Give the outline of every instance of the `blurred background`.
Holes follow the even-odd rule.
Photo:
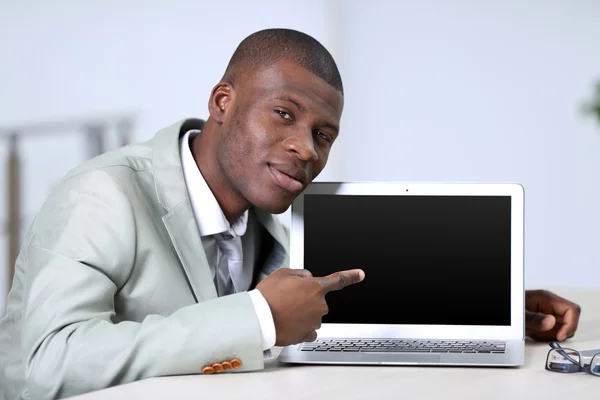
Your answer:
[[[0,316],[4,311],[16,241],[9,241],[10,233],[22,238],[53,185],[70,169],[93,155],[127,143],[149,139],[161,128],[187,117],[207,118],[208,95],[221,76],[237,44],[252,32],[273,26],[302,30],[322,42],[336,58],[345,86],[345,106],[341,132],[328,165],[318,180],[359,180],[517,182],[524,186],[526,194],[525,270],[528,289],[600,285],[600,119],[585,109],[593,108],[600,75],[600,0],[511,0],[497,1],[463,0],[446,1],[330,0],[279,1],[206,0],[84,1],[0,0],[0,176],[2,220],[0,242]],[[288,224],[288,212],[280,217]]]

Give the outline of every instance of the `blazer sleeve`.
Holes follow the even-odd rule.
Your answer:
[[[26,384],[33,399],[43,399],[65,397],[151,377],[179,374],[199,374],[204,366],[236,357],[242,360],[242,367],[233,371],[255,370],[263,368],[262,340],[257,316],[248,293],[240,293],[184,307],[169,316],[149,315],[141,322],[111,322],[115,314],[114,297],[130,276],[134,264],[136,228],[131,204],[116,180],[102,169],[69,178],[57,187],[38,215],[26,240],[18,261],[24,271],[21,350],[25,369]]]

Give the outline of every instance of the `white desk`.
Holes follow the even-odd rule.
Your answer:
[[[600,378],[585,373],[569,374],[552,373],[543,369],[549,347],[547,343],[528,342],[526,348],[526,366],[519,368],[486,368],[367,366],[286,366],[270,360],[263,371],[230,374],[181,376],[150,379],[95,392],[73,398],[83,400],[112,399],[237,399],[274,399],[278,400],[311,399],[381,399],[388,398],[411,399],[443,399],[447,398],[480,399],[595,399],[600,393]],[[600,291],[582,290],[555,290],[556,293],[581,305],[583,310],[578,332],[574,338],[564,342],[562,346],[582,350],[600,348]]]

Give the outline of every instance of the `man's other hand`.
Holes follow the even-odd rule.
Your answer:
[[[526,320],[526,335],[536,340],[549,341],[562,341],[573,336],[576,332],[581,312],[580,306],[554,294],[545,290],[530,290],[526,292],[525,302]]]
[[[259,283],[257,288],[270,306],[274,321],[276,334],[276,346],[283,346],[316,340],[317,336],[316,330],[320,328],[322,316],[328,314],[328,307],[324,296],[329,292],[340,290],[347,286],[360,282],[366,277],[362,269],[342,271],[323,277],[313,277],[309,270],[301,269],[289,269],[285,268],[276,271]]]

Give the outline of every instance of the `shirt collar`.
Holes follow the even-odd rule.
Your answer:
[[[190,145],[191,138],[199,134],[200,130],[188,130],[180,141],[180,152],[184,177],[192,208],[199,230],[200,236],[208,236],[223,233],[227,233],[233,236],[241,236],[246,232],[248,217],[248,209],[231,225],[226,218],[215,197],[202,175],[200,170],[197,165],[191,151]]]

